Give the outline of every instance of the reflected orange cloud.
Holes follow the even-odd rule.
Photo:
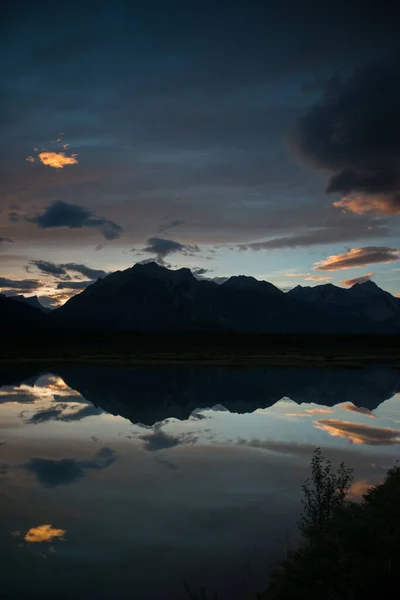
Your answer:
[[[66,530],[54,528],[49,524],[44,524],[37,527],[32,528],[28,530],[24,537],[25,541],[31,543],[51,542],[54,538],[63,539],[66,533]]]
[[[311,414],[329,414],[333,412],[333,410],[329,408],[316,408],[312,409],[306,409],[305,412]]]
[[[69,156],[64,152],[53,152],[43,151],[38,154],[38,158],[44,165],[52,167],[52,168],[61,169],[68,165],[74,164],[78,164],[77,154],[72,154]]]
[[[372,487],[376,485],[369,481],[365,480],[360,480],[353,483],[348,493],[349,499],[354,500],[361,500],[364,494]]]
[[[317,428],[327,432],[332,436],[338,437],[346,439],[355,444],[380,445],[390,445],[400,443],[400,430],[388,428],[380,428],[358,423],[331,419],[319,420],[314,422]]]
[[[342,408],[349,411],[362,414],[367,416],[371,418],[376,418],[374,414],[368,409],[363,407],[359,407],[351,403],[349,403],[344,405],[343,404]]]
[[[285,416],[288,417],[308,417],[309,415],[302,413],[286,413]]]

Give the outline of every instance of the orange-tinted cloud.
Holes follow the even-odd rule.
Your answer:
[[[56,538],[63,539],[66,533],[66,530],[54,528],[49,524],[45,524],[29,529],[24,538],[26,542],[33,543],[49,542]]]
[[[314,263],[314,270],[325,271],[330,271],[339,270],[363,266],[374,263],[390,263],[400,260],[400,250],[396,248],[370,246],[372,247],[352,248],[343,253],[329,256],[327,259]]]
[[[286,273],[285,276],[289,277],[293,277],[304,278],[305,281],[327,281],[332,279],[331,277],[327,276],[321,276],[313,275],[309,273]]]
[[[375,485],[369,481],[365,480],[360,480],[353,483],[348,493],[348,497],[352,500],[361,500],[363,496],[370,488]]]
[[[346,421],[342,421],[333,419],[320,420],[315,422],[317,428],[327,432],[333,436],[346,439],[355,444],[380,445],[390,445],[400,443],[400,430],[388,428],[383,428],[373,427],[368,425]]]
[[[380,196],[358,195],[351,195],[349,196],[345,196],[340,200],[333,203],[334,207],[342,208],[355,214],[360,215],[371,213],[375,213],[383,215],[393,215],[400,214],[400,204],[392,201],[392,198],[384,195]]]
[[[63,168],[67,165],[78,164],[77,154],[73,154],[68,157],[65,152],[55,152],[43,151],[38,154],[39,160],[45,165],[54,168],[59,169]]]
[[[348,279],[341,282],[343,286],[352,286],[356,284],[361,284],[366,282],[370,280],[375,274],[375,272],[371,272],[361,276]]]
[[[343,405],[342,408],[349,411],[362,414],[367,416],[371,418],[376,418],[374,414],[368,409],[363,407],[359,407],[353,404],[353,403],[350,403]]]
[[[316,276],[310,275],[305,278],[306,281],[328,281],[332,279],[332,277],[326,276]]]
[[[309,414],[329,414],[333,412],[333,410],[329,408],[316,408],[312,409],[306,409],[305,412]]]

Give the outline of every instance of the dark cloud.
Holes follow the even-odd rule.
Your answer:
[[[68,281],[70,278],[68,272],[78,273],[92,280],[95,280],[106,275],[106,271],[99,269],[94,269],[83,264],[74,263],[58,264],[49,261],[37,260],[33,260],[29,262],[28,271],[30,265],[36,268],[45,275],[51,275]]]
[[[36,290],[42,286],[42,283],[37,280],[32,280],[28,279],[22,280],[13,280],[2,277],[0,277],[0,289],[17,290],[22,293],[25,292],[32,292]]]
[[[175,253],[180,253],[186,256],[189,256],[201,250],[197,245],[183,244],[179,242],[157,237],[152,237],[147,240],[147,245],[141,250],[144,252],[156,255],[159,261],[163,261],[166,256]]]
[[[10,465],[6,463],[0,463],[0,475],[7,475],[10,469]]]
[[[42,273],[46,275],[63,276],[67,275],[66,271],[63,265],[56,264],[49,261],[37,260],[33,260],[29,262],[29,265],[35,267]],[[27,271],[30,268],[28,267]]]
[[[96,416],[102,413],[103,411],[91,405],[85,406],[74,412],[64,412],[68,407],[68,403],[58,403],[56,406],[43,410],[37,412],[24,421],[28,424],[38,424],[53,420],[64,422],[70,422],[79,421],[90,416]],[[77,401],[72,399],[73,403]]]
[[[94,269],[83,264],[72,263],[62,264],[61,266],[68,271],[78,273],[92,280],[98,279],[99,277],[103,277],[107,274],[104,270],[98,269]]]
[[[159,233],[164,233],[171,229],[185,224],[186,221],[183,219],[171,219],[162,223],[159,227]]]
[[[16,211],[12,211],[8,213],[8,218],[10,222],[18,222],[20,217],[19,213],[15,212]]]
[[[162,429],[164,423],[156,423],[149,431],[149,432],[139,436],[139,439],[145,442],[144,449],[152,452],[170,448],[180,445],[197,443],[197,438],[190,435],[175,436],[170,434],[165,433]]]
[[[90,280],[86,281],[77,281],[61,282],[57,284],[57,289],[81,290],[85,289],[94,282],[92,281],[94,280]]]
[[[42,214],[28,219],[31,222],[37,224],[39,229],[44,229],[65,227],[71,229],[86,228],[95,228],[100,230],[102,234],[106,239],[111,240],[118,238],[122,235],[123,231],[122,227],[110,220],[96,217],[92,211],[85,207],[61,201],[57,201],[49,205]]]
[[[343,286],[352,286],[356,284],[361,284],[365,283],[371,279],[375,274],[375,272],[371,272],[364,275],[348,279],[341,282]]]
[[[400,443],[400,430],[389,428],[383,428],[375,427],[363,424],[337,420],[333,419],[323,419],[315,422],[318,428],[328,432],[332,436],[344,438],[356,444],[379,445],[390,445]]]
[[[334,204],[358,214],[373,212],[389,215],[400,214],[400,173],[398,168],[400,157],[400,114],[398,108],[400,101],[400,62],[398,58],[368,67],[357,68],[349,78],[344,80],[337,77],[327,85],[321,98],[305,115],[297,120],[291,139],[300,154],[320,168],[326,169],[332,173],[326,192],[342,194],[343,199]]]
[[[35,475],[39,482],[46,487],[55,487],[72,483],[78,480],[86,475],[88,471],[102,469],[106,468],[114,463],[117,458],[116,452],[107,447],[103,447],[96,454],[92,460],[82,460],[66,458],[60,459],[49,459],[33,457],[26,463],[20,466]]]
[[[352,248],[341,254],[329,256],[327,259],[315,263],[314,269],[322,271],[330,271],[346,269],[377,263],[391,263],[400,260],[400,250],[395,248],[383,247],[366,247],[362,248]]]
[[[14,241],[12,239],[3,237],[0,237],[0,247],[2,244],[9,243],[13,243]]]
[[[201,278],[211,271],[210,269],[204,268],[193,268],[195,269],[191,269],[194,276],[198,278]]]

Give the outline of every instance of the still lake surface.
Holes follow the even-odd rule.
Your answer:
[[[351,494],[355,499],[381,478],[400,456],[400,371],[385,365],[358,370],[306,369],[149,368],[59,365],[40,371],[33,366],[0,370],[0,512],[1,598],[118,598],[186,600],[185,580],[195,592],[203,585],[210,592],[219,590],[219,600],[246,600],[265,587],[269,568],[297,539],[296,522],[300,513],[301,486],[307,475],[313,448],[319,445],[336,466],[342,459],[356,471]]]

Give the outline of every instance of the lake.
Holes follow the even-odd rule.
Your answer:
[[[186,600],[185,581],[195,593],[203,586],[211,593],[219,591],[219,600],[246,600],[265,587],[269,568],[299,539],[296,525],[301,509],[301,486],[308,474],[313,449],[319,445],[336,466],[342,460],[355,469],[351,497],[357,499],[371,485],[379,482],[399,456],[400,430],[400,371],[384,365],[362,369],[260,369],[135,367],[61,364],[44,369],[31,365],[0,369],[0,506],[1,598],[118,598]]]

